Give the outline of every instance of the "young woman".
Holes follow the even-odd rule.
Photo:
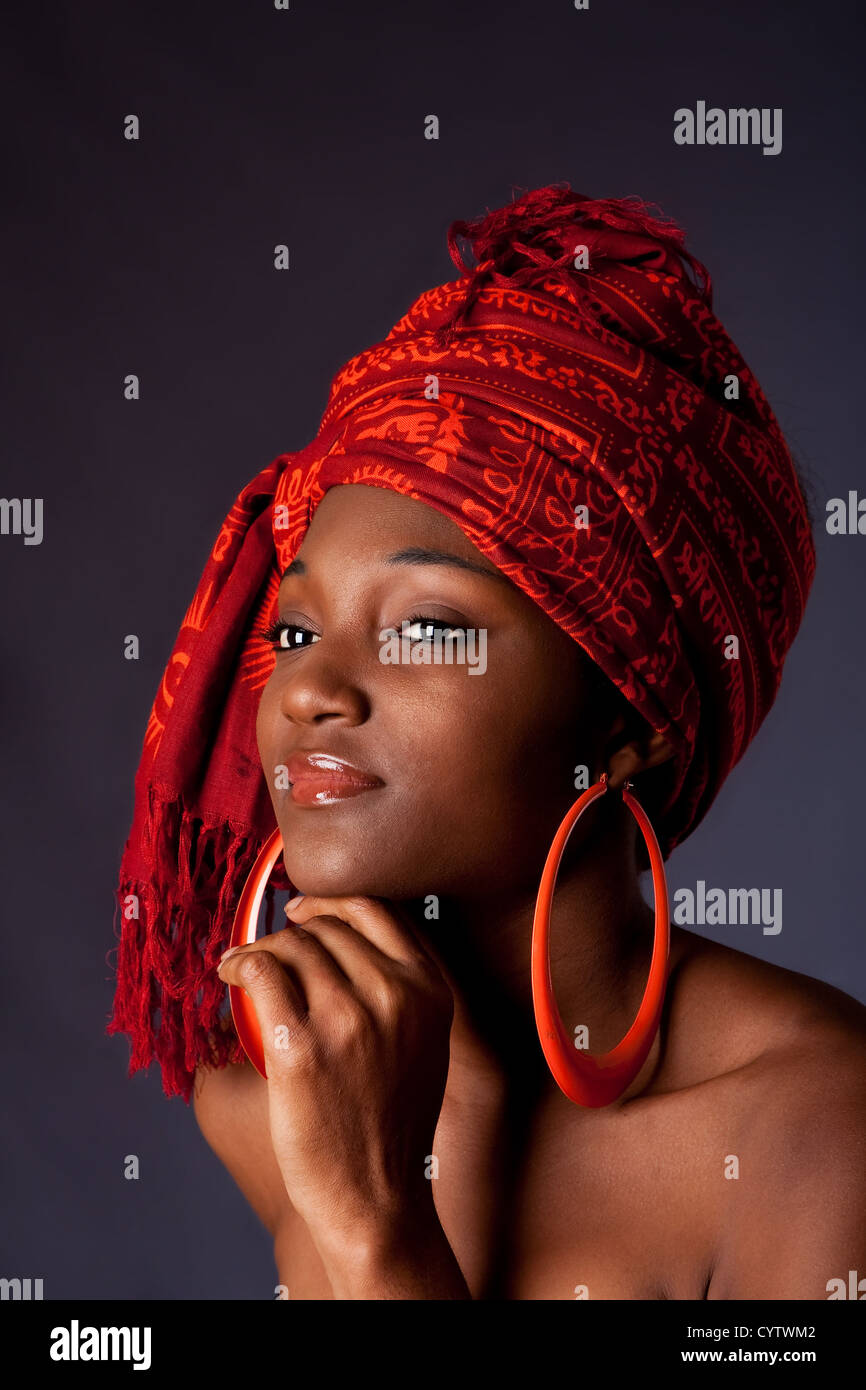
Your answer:
[[[653,887],[664,893],[663,859],[697,825],[772,705],[815,571],[808,507],[769,404],[712,310],[709,276],[684,250],[681,233],[632,200],[593,201],[552,186],[449,232],[460,280],[424,293],[384,340],[338,372],[318,436],[305,450],[278,458],[241,493],[224,526],[182,627],[148,726],[119,892],[123,919],[113,1031],[133,1038],[132,1069],[160,1060],[167,1094],[192,1095],[201,1129],[273,1236],[278,1276],[289,1298],[676,1299],[827,1298],[833,1280],[866,1267],[864,1007],[840,991],[678,928],[646,906],[639,879],[659,841]],[[276,826],[284,849],[272,886],[294,888],[285,926],[225,955],[241,888]],[[559,827],[586,788],[597,789],[566,841],[550,910],[551,991],[562,1025],[559,1055],[539,999],[539,882]],[[245,1058],[224,1005],[226,984],[253,1010],[265,1067]],[[604,1070],[571,1088],[635,1026],[642,1045],[613,1085]],[[479,260],[471,272],[455,252],[460,233]]]

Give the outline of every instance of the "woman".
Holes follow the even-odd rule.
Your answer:
[[[131,1071],[158,1058],[167,1094],[192,1095],[201,1129],[273,1236],[279,1280],[289,1298],[661,1299],[827,1298],[831,1281],[865,1265],[863,1007],[838,990],[671,926],[665,993],[639,1025],[643,1046],[611,1094],[590,1091],[577,1103],[555,1074],[529,968],[539,882],[556,832],[585,788],[597,789],[564,849],[550,915],[553,994],[567,1039],[562,1074],[582,1073],[629,1032],[667,939],[639,887],[657,835],[664,860],[699,822],[771,707],[815,572],[808,506],[769,404],[711,309],[711,282],[675,227],[633,200],[593,201],[554,185],[448,232],[460,279],[422,294],[387,337],[338,372],[316,440],[264,469],[232,507],[187,614],[150,718],[118,893],[124,919],[112,1031],[132,1037]],[[285,926],[225,955],[240,889],[277,823],[285,870],[270,885],[294,888]],[[260,1030],[266,1078],[244,1057],[225,1009],[225,985],[244,991]],[[479,262],[469,271],[456,249],[463,234]],[[654,827],[643,835],[630,795]]]

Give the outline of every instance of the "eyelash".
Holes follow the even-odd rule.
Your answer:
[[[280,639],[283,632],[291,631],[300,632],[312,632],[312,630],[304,628],[298,625],[289,623],[281,619],[277,619],[266,628],[262,630],[261,635],[265,641],[277,649],[292,650],[300,649],[301,643],[290,645],[283,644]]]
[[[281,619],[277,619],[261,632],[261,637],[278,650],[296,650],[303,649],[303,643],[285,644],[280,640],[283,633],[289,631],[300,633],[312,633],[312,629],[308,629]],[[454,631],[468,631],[465,627],[442,620],[438,620],[422,614],[412,614],[405,621],[411,626],[420,623]],[[409,640],[413,641],[428,641],[433,639],[429,636]]]

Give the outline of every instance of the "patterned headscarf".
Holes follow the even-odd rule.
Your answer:
[[[239,1053],[235,1034],[217,1026],[226,989],[216,974],[243,880],[276,822],[256,746],[256,707],[276,657],[261,634],[274,615],[280,575],[296,553],[318,504],[330,486],[355,483],[391,489],[438,509],[579,645],[674,751],[672,789],[655,826],[666,858],[700,821],[772,706],[813,578],[815,554],[807,508],[790,455],[762,390],[712,310],[710,275],[685,249],[683,232],[636,199],[592,200],[556,185],[531,192],[471,223],[453,222],[447,240],[461,278],[423,292],[381,342],[352,358],[335,376],[319,431],[307,448],[278,456],[243,489],[224,523],[186,615],[151,712],[136,780],[135,812],[121,867],[118,900],[122,923],[114,1013],[107,1029],[132,1038],[130,1073],[158,1058],[166,1094],[189,1097],[196,1063],[224,1064]],[[469,240],[478,263],[466,266],[457,238]],[[269,892],[288,882],[280,865]]]

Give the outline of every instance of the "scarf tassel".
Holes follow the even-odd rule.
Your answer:
[[[471,308],[486,283],[525,289],[546,278],[566,287],[586,317],[605,326],[604,308],[586,291],[573,271],[573,239],[584,228],[606,228],[644,240],[646,255],[654,245],[671,253],[691,269],[698,292],[709,310],[712,303],[712,282],[706,267],[686,250],[684,230],[673,220],[659,215],[656,206],[636,197],[617,199],[589,199],[563,183],[529,191],[510,204],[468,221],[458,220],[450,225],[447,235],[449,253],[456,268],[466,277],[465,293],[451,319],[440,325],[433,337],[439,346],[447,347],[466,322]],[[461,237],[470,243],[477,263],[474,267],[467,264],[458,246]]]
[[[227,988],[216,973],[220,956],[228,946],[239,895],[265,839],[249,830],[189,811],[178,796],[169,796],[151,785],[141,843],[155,866],[148,880],[136,875],[124,861],[116,891],[115,936],[119,941],[114,1009],[106,1033],[127,1033],[132,1045],[128,1076],[159,1061],[166,1096],[181,1095],[189,1104],[196,1067],[204,1062],[220,1069],[244,1056],[226,1010]],[[287,881],[280,861],[266,888],[266,933],[273,927],[274,887]],[[122,931],[116,931],[119,912]]]

